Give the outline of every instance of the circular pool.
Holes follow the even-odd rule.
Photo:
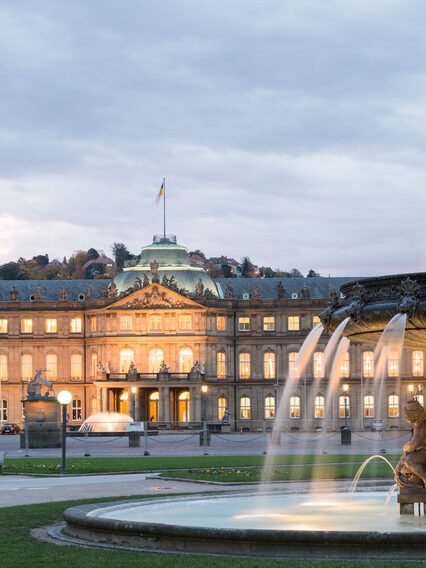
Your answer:
[[[65,511],[66,534],[99,543],[107,543],[140,549],[217,554],[245,555],[296,558],[349,558],[422,559],[426,552],[426,521],[424,517],[400,516],[395,498],[387,505],[387,492],[296,494],[262,494],[245,492],[240,494],[190,496],[77,506]]]

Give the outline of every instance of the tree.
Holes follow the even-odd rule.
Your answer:
[[[201,250],[197,249],[198,250],[190,251],[188,252],[189,256],[191,256],[195,255],[200,257],[204,259],[206,259],[205,255]]]
[[[310,269],[307,275],[307,277],[319,277],[320,275],[320,274],[312,269]]]
[[[250,257],[245,257],[242,259],[242,263],[241,276],[244,278],[253,277],[254,275],[254,267],[249,258]]]
[[[47,253],[44,255],[38,255],[33,257],[33,261],[34,260],[41,266],[46,266],[49,262],[49,257]]]
[[[132,258],[131,254],[123,243],[119,243],[115,242],[112,246],[112,250],[115,262],[119,268],[124,268],[124,262]]]
[[[222,263],[221,268],[223,272],[224,278],[232,278],[235,276],[232,267],[227,264],[223,264]]]
[[[89,248],[87,252],[88,258],[90,260],[94,260],[98,258],[100,256],[97,250],[93,248]]]
[[[89,279],[91,279],[95,278],[99,275],[103,275],[105,273],[106,265],[103,263],[93,263],[86,267],[85,272],[85,277]]]
[[[11,262],[1,265],[0,267],[0,278],[4,279],[5,280],[14,280],[18,278],[19,272],[19,267],[17,263],[15,262]]]

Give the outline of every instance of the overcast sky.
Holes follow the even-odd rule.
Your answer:
[[[0,263],[47,252],[52,259],[94,246],[110,254],[113,241],[123,242],[135,253],[162,230],[162,206],[153,205],[164,176],[167,189],[167,230],[189,249],[201,248],[208,256],[224,254],[240,259],[246,254],[257,264],[283,268],[316,269],[323,275],[354,276],[426,270],[426,2],[422,0],[226,0],[125,1],[93,0],[2,0],[0,7],[0,197]]]

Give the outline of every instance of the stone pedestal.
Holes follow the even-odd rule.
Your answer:
[[[351,431],[348,426],[344,426],[341,430],[341,445],[351,445]]]
[[[25,429],[27,432],[29,448],[57,448],[61,447],[62,440],[61,429],[61,408],[56,398],[48,397],[41,397],[32,399],[23,400],[25,420]],[[25,448],[25,432],[22,432],[20,442],[21,448]]]
[[[398,495],[398,502],[400,505],[400,514],[404,514],[415,515],[415,503],[426,503],[426,489],[420,486],[418,487],[400,487]]]

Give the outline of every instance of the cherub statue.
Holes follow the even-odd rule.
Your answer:
[[[407,402],[405,408],[406,418],[409,423],[413,425],[411,437],[409,441],[404,445],[404,452],[399,461],[395,469],[394,477],[397,484],[401,487],[410,487],[414,486],[426,487],[426,412],[424,408],[418,400],[414,399]]]

